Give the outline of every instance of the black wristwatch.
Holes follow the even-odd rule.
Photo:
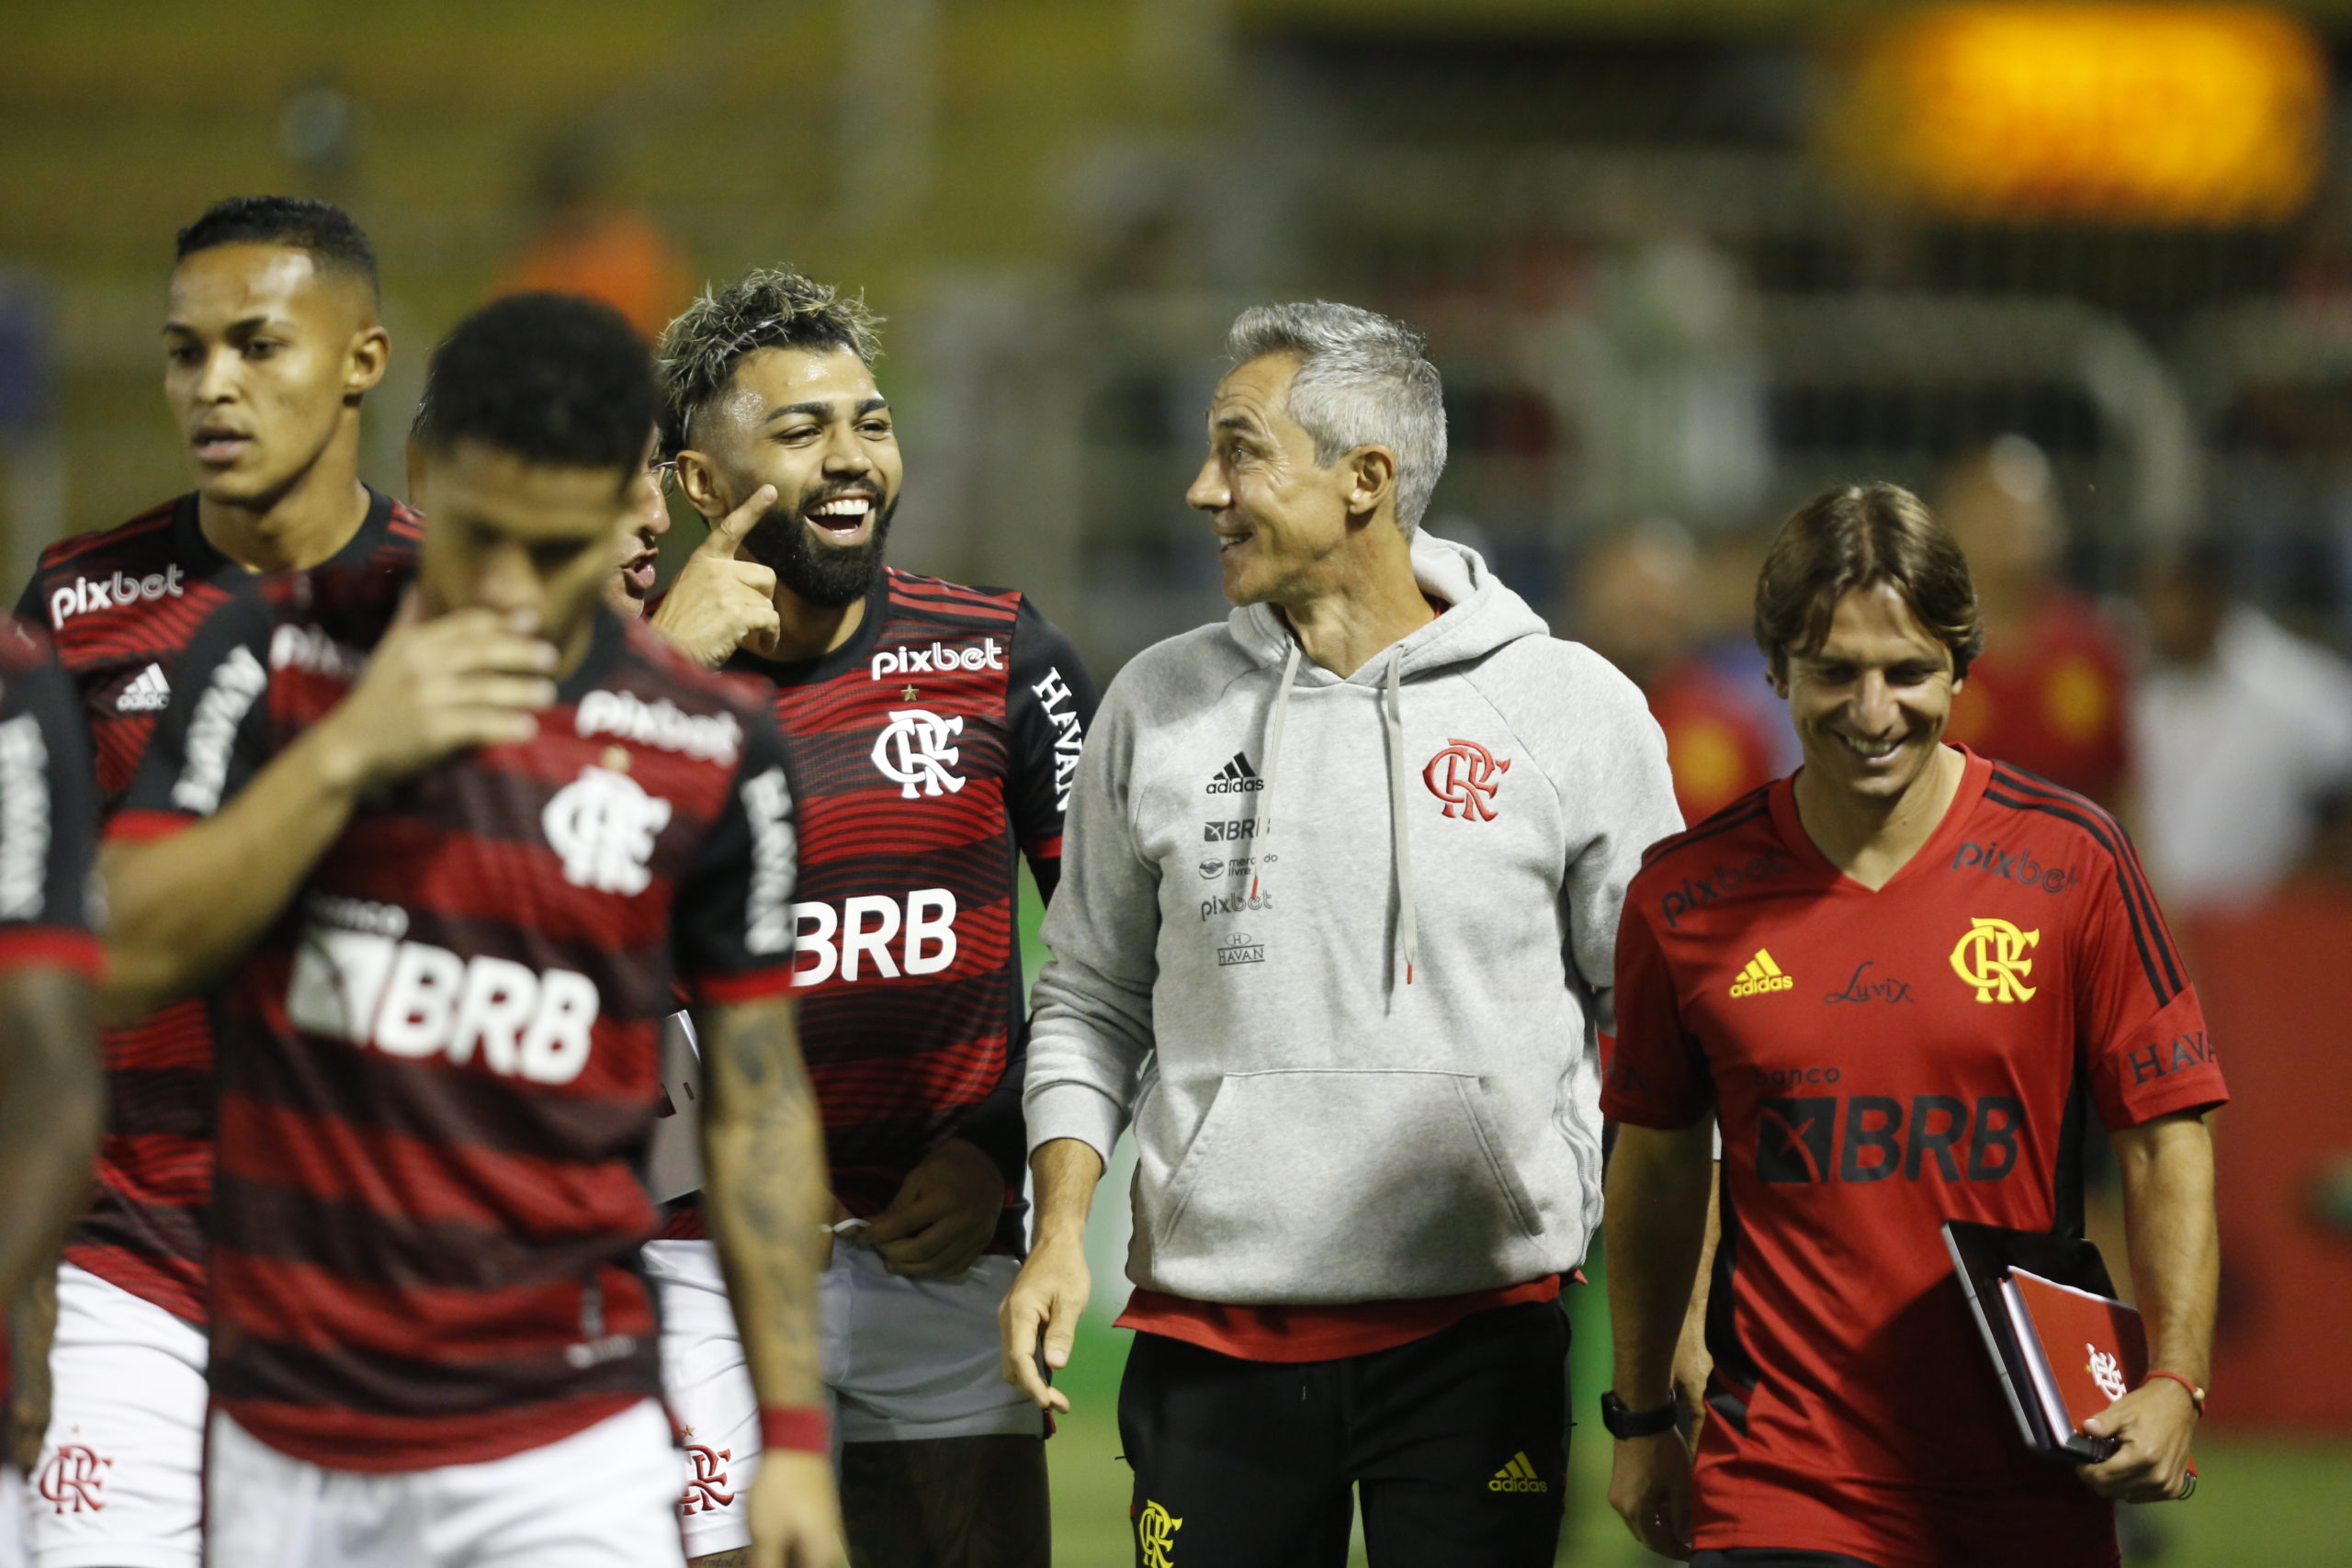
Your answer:
[[[1673,1399],[1651,1410],[1631,1411],[1613,1390],[1602,1393],[1600,1402],[1603,1427],[1614,1438],[1620,1439],[1636,1438],[1661,1434],[1675,1429],[1679,1407]]]

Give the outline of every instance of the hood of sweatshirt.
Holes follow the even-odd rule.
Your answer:
[[[1501,582],[1474,549],[1422,531],[1414,534],[1409,550],[1416,581],[1424,592],[1446,606],[1446,612],[1391,647],[1353,675],[1343,678],[1317,665],[1304,664],[1302,679],[1316,685],[1385,680],[1386,665],[1394,660],[1407,677],[1483,658],[1510,642],[1525,637],[1549,637],[1549,627],[1521,596]],[[1256,662],[1279,668],[1298,646],[1278,609],[1263,604],[1238,607],[1228,614],[1226,628],[1235,643]]]

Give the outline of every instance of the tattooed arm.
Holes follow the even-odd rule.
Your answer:
[[[702,1047],[707,1099],[702,1111],[705,1210],[732,1301],[751,1378],[762,1410],[824,1405],[828,1396],[820,1374],[816,1285],[829,1243],[821,1229],[831,1213],[822,1124],[799,1049],[794,1001],[781,996],[697,1009],[694,1019]],[[752,1568],[831,1568],[841,1558],[839,1517],[830,1452],[765,1451],[748,1502]]]

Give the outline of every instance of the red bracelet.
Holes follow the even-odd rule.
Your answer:
[[[2165,1379],[2177,1382],[2188,1392],[2198,1415],[2201,1417],[2206,1399],[2206,1391],[2183,1375],[2165,1370],[2151,1370],[2145,1374],[2142,1386],[2145,1386],[2147,1382],[2157,1379]]]
[[[760,1410],[760,1428],[763,1450],[821,1453],[831,1452],[830,1413],[823,1405],[800,1406],[763,1406]]]

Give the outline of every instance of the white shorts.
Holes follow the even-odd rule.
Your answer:
[[[836,1443],[888,1442],[998,1435],[1043,1436],[1038,1407],[1001,1380],[997,1309],[1018,1270],[1017,1259],[990,1254],[956,1280],[918,1280],[890,1275],[869,1247],[838,1244],[820,1287],[822,1374],[832,1396]],[[730,1551],[749,1542],[737,1505],[756,1470],[759,1447],[756,1403],[713,1243],[706,1241],[656,1241],[644,1247],[646,1271],[656,1286],[662,1324],[661,1356],[665,1393],[685,1440],[690,1476],[677,1505],[690,1558]]]
[[[196,1568],[201,1557],[203,1437],[207,1402],[207,1340],[203,1332],[165,1310],[70,1263],[59,1268],[57,1325],[50,1359],[53,1407],[31,1483],[26,1535],[28,1568]]]
[[[22,1478],[11,1464],[0,1458],[0,1568],[25,1568],[23,1529],[26,1522],[26,1494]]]
[[[222,1412],[212,1416],[207,1543],[210,1562],[224,1568],[657,1568],[684,1562],[674,1508],[682,1472],[667,1418],[650,1399],[563,1439],[493,1461],[404,1472],[369,1473],[324,1469],[261,1443]]]

